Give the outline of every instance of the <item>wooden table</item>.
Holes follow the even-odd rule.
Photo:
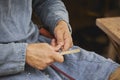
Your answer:
[[[110,43],[108,51],[108,57],[114,60],[116,60],[116,57],[120,59],[119,57],[120,55],[120,17],[112,17],[108,18],[98,18],[96,21],[96,25],[107,34],[110,40]]]

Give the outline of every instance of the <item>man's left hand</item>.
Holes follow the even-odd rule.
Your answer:
[[[71,34],[68,27],[67,23],[64,21],[59,21],[54,30],[54,33],[55,39],[53,39],[51,43],[53,46],[58,45],[62,45],[61,49],[64,51],[67,50],[73,46],[73,44]]]

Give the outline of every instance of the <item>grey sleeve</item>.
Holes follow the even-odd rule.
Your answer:
[[[0,76],[5,76],[6,75],[18,73],[24,71],[25,62],[25,58],[26,48],[27,44],[25,43],[11,43],[7,44],[0,44]]]
[[[50,32],[53,33],[55,27],[58,21],[63,20],[66,22],[67,22],[68,25],[71,32],[71,27],[69,23],[69,19],[67,10],[66,9],[66,8],[61,0],[33,0],[33,9],[34,11],[40,19],[46,28],[49,29]]]

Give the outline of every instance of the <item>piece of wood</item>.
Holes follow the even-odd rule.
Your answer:
[[[74,50],[64,51],[60,52],[61,55],[71,54],[80,52],[80,49],[72,49]]]
[[[114,54],[118,51],[116,51],[114,45],[110,42],[109,44],[107,57],[112,59],[114,62],[116,59],[116,54]]]
[[[110,75],[108,80],[120,80],[120,67],[119,67],[112,73],[110,74],[112,75]]]
[[[108,52],[108,56],[106,56],[114,60],[118,59],[120,52],[120,17],[111,17],[109,18],[98,18],[96,21],[96,25],[102,30],[109,36],[110,43],[109,44]]]
[[[109,18],[100,18],[96,20],[96,23],[99,28],[100,28],[109,36],[116,42],[120,45],[120,17],[113,17]]]

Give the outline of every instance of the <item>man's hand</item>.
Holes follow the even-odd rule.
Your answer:
[[[53,44],[51,45],[57,45],[55,44],[60,45],[62,45],[62,50],[67,50],[73,46],[73,44],[71,34],[68,27],[67,23],[64,21],[59,21],[56,27],[55,26],[54,35],[56,39],[56,42],[54,38],[51,43]]]
[[[64,60],[63,56],[61,55],[57,52],[61,47],[61,45],[59,45],[55,47],[53,47],[46,43],[37,43],[33,44],[28,44],[27,50],[26,53],[26,62],[31,66],[38,69],[42,70],[54,62],[63,62]]]

